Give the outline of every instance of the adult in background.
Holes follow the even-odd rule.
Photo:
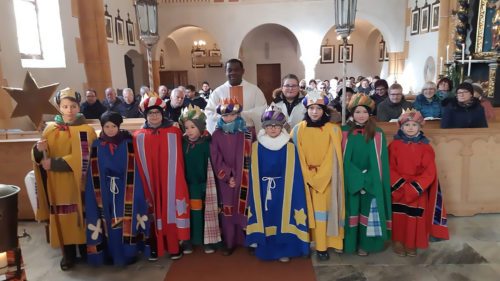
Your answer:
[[[166,103],[165,114],[166,117],[174,122],[178,122],[184,104],[184,100],[185,96],[183,89],[177,88],[172,90],[171,97]]]
[[[204,99],[208,100],[212,92],[212,88],[211,90],[209,83],[206,81],[205,80],[202,84],[202,87],[199,93]]]
[[[139,112],[139,101],[136,100],[132,89],[130,88],[127,88],[123,89],[123,101],[124,101],[121,105],[120,112],[119,112],[123,117],[128,118],[139,118],[143,115]]]
[[[440,98],[436,94],[437,89],[435,83],[431,81],[427,81],[424,85],[422,89],[422,93],[417,96],[413,104],[414,108],[420,112],[424,118],[441,118],[441,102]]]
[[[403,89],[400,84],[394,83],[389,89],[389,98],[380,103],[377,107],[377,116],[376,114],[378,120],[384,122],[388,122],[394,119],[397,120],[402,113],[403,109],[409,109],[414,108],[410,102],[406,101],[403,95]]]
[[[375,109],[373,113],[375,116],[377,113],[377,108],[379,104],[385,100],[388,96],[388,89],[389,87],[387,81],[383,79],[379,79],[381,80],[377,80],[374,84],[374,92],[370,97],[374,100],[376,105]]]
[[[307,91],[311,91],[317,89],[317,83],[315,79],[310,79],[308,85],[309,85],[306,89]]]
[[[200,109],[204,110],[207,104],[207,102],[200,94],[196,92],[195,87],[192,85],[187,85],[186,88],[185,93],[184,106],[192,105],[193,107],[197,105]]]
[[[86,119],[99,119],[102,114],[106,111],[106,109],[103,105],[97,98],[96,91],[93,89],[87,89],[85,93],[86,97],[86,101],[81,104],[80,112],[84,115]]]
[[[287,122],[284,127],[288,132],[297,124],[302,121],[306,112],[306,107],[302,104],[302,100],[305,95],[299,88],[299,81],[297,76],[293,74],[287,74],[282,80],[282,86],[279,91],[273,92],[273,102],[275,103],[276,107],[280,108],[282,112],[286,117]]]
[[[141,102],[146,98],[149,96],[147,95],[150,91],[149,87],[144,85],[142,87],[141,85],[140,91],[138,96],[136,96],[136,99],[140,101]]]
[[[367,95],[369,95],[371,90],[370,83],[368,79],[367,78],[363,78],[360,83],[360,86],[355,90],[359,93],[363,93]]]
[[[118,98],[116,92],[113,88],[107,88],[105,91],[105,101],[104,99],[103,104],[106,108],[106,110],[111,111],[120,112],[121,106],[121,104],[124,102]]]
[[[445,77],[438,81],[437,88],[438,88],[437,95],[440,99],[442,101],[443,101],[449,97],[455,98],[454,97],[454,96],[452,92],[451,92],[453,88],[453,83],[449,78]]]
[[[267,103],[263,92],[255,85],[244,80],[243,77],[245,70],[241,61],[237,59],[231,59],[225,63],[225,71],[228,81],[214,90],[210,96],[205,111],[207,118],[207,128],[211,134],[215,129],[219,115],[216,111],[217,105],[221,103],[223,99],[231,98],[230,92],[232,87],[242,87],[243,102],[237,101],[242,104],[244,109],[241,113],[242,118],[244,119],[249,130],[251,130],[255,136],[255,132],[261,130],[261,124],[260,117],[267,107]]]
[[[479,100],[473,96],[474,91],[473,86],[469,83],[462,83],[457,87],[456,94],[456,98],[451,100],[443,107],[441,124],[441,128],[483,128],[488,127],[487,121],[485,116],[484,109],[481,105]]]
[[[481,86],[478,84],[472,84],[474,91],[474,97],[478,99],[483,107],[485,112],[485,114],[487,121],[494,121],[495,119],[495,112],[490,100],[487,97]]]
[[[338,93],[337,97],[330,103],[330,106],[334,108],[335,110],[341,114],[342,112],[342,105],[343,89],[341,88]],[[351,118],[351,113],[348,109],[347,111],[347,106],[349,103],[351,98],[354,94],[354,90],[352,88],[348,87],[346,87],[347,98],[346,103],[346,118],[347,120],[350,116]]]
[[[168,89],[165,85],[160,85],[158,88],[158,93],[160,98],[165,101],[169,99],[170,98],[169,94]]]

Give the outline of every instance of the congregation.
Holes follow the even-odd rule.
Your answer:
[[[466,82],[454,86],[450,79],[444,77],[436,83],[426,82],[417,96],[407,99],[402,86],[376,77],[306,81],[291,73],[283,77],[281,87],[273,92],[270,106],[259,88],[243,79],[245,70],[241,60],[231,59],[225,63],[227,82],[213,90],[206,81],[198,92],[192,84],[169,90],[162,84],[156,94],[144,85],[136,96],[130,88],[123,89],[119,97],[113,88],[105,89],[105,101],[98,101],[95,89],[85,90],[85,103],[78,92],[68,88],[58,92],[55,97],[61,113],[45,129],[41,139],[32,150],[38,189],[37,220],[49,221],[51,246],[64,248],[61,269],[72,269],[79,256],[94,265],[110,264],[127,265],[136,261],[140,253],[153,261],[167,254],[174,261],[200,247],[207,255],[219,251],[229,257],[236,247],[246,247],[259,259],[286,262],[291,258],[310,255],[311,243],[318,260],[329,260],[329,247],[339,253],[355,253],[361,257],[384,250],[391,241],[394,252],[400,256],[417,256],[417,249],[426,249],[431,241],[449,239],[445,206],[439,185],[433,148],[421,129],[426,120],[441,120],[441,128],[481,128],[495,118],[491,104],[476,85]],[[377,122],[397,122],[400,128],[389,145]],[[146,118],[143,127],[131,132],[119,130],[124,118]],[[102,130],[98,136],[84,119],[100,119]],[[347,107],[347,124],[340,127],[343,98]]]

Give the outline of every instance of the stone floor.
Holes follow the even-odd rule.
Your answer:
[[[489,214],[470,217],[449,217],[451,240],[432,243],[428,250],[419,252],[418,256],[413,258],[396,256],[390,249],[378,254],[372,254],[367,257],[359,257],[355,255],[339,255],[332,252],[330,261],[324,262],[318,262],[313,257],[313,263],[318,281],[343,280],[381,280],[385,281],[396,280],[455,281],[476,280],[481,281],[500,280],[500,214]],[[124,280],[131,281],[135,280],[162,281],[172,261],[162,257],[158,262],[152,263],[142,260],[135,264],[126,268],[115,268],[110,266],[95,268],[79,263],[76,268],[69,272],[63,272],[59,269],[60,251],[51,249],[46,243],[43,226],[32,222],[21,222],[19,228],[21,233],[24,228],[31,234],[32,240],[22,239],[21,244],[29,280],[44,281],[97,280]]]

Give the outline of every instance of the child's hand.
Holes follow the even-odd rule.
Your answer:
[[[36,143],[36,147],[38,151],[46,151],[48,147],[47,144],[47,140],[40,140]]]
[[[230,177],[229,182],[228,182],[230,187],[232,188],[236,187],[236,183],[234,177]]]
[[[49,158],[45,159],[42,159],[40,163],[41,166],[46,170],[50,170],[51,166],[51,159]]]

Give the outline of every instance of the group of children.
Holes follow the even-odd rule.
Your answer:
[[[372,252],[382,251],[392,237],[394,251],[401,256],[415,256],[417,248],[427,248],[430,237],[449,239],[445,211],[434,160],[434,151],[421,130],[424,120],[418,111],[404,112],[399,119],[400,129],[388,147],[383,133],[370,116],[375,107],[374,101],[364,94],[355,94],[347,106],[353,118],[343,128],[331,122],[327,96],[318,91],[309,92],[302,101],[307,110],[303,120],[289,132],[285,129],[286,115],[273,104],[261,115],[262,129],[254,135],[240,115],[244,106],[234,99],[223,99],[217,107],[219,118],[216,129],[212,135],[207,132],[205,113],[196,106],[184,109],[178,121],[164,118],[165,102],[153,95],[143,100],[140,107],[146,119],[144,126],[132,134],[119,129],[123,121],[119,113],[107,112],[101,116],[102,130],[98,138],[78,112],[79,94],[69,88],[57,92],[56,99],[61,115],[45,129],[33,152],[37,182],[37,219],[50,221],[50,240],[52,247],[63,245],[62,270],[70,269],[75,262],[77,249],[92,264],[110,263],[124,265],[134,262],[141,251],[152,261],[168,252],[172,260],[192,252],[195,246],[201,246],[206,254],[221,249],[223,255],[231,255],[237,246],[247,246],[259,259],[287,261],[292,257],[307,256],[313,241],[318,260],[329,260],[328,249],[365,256]]]

